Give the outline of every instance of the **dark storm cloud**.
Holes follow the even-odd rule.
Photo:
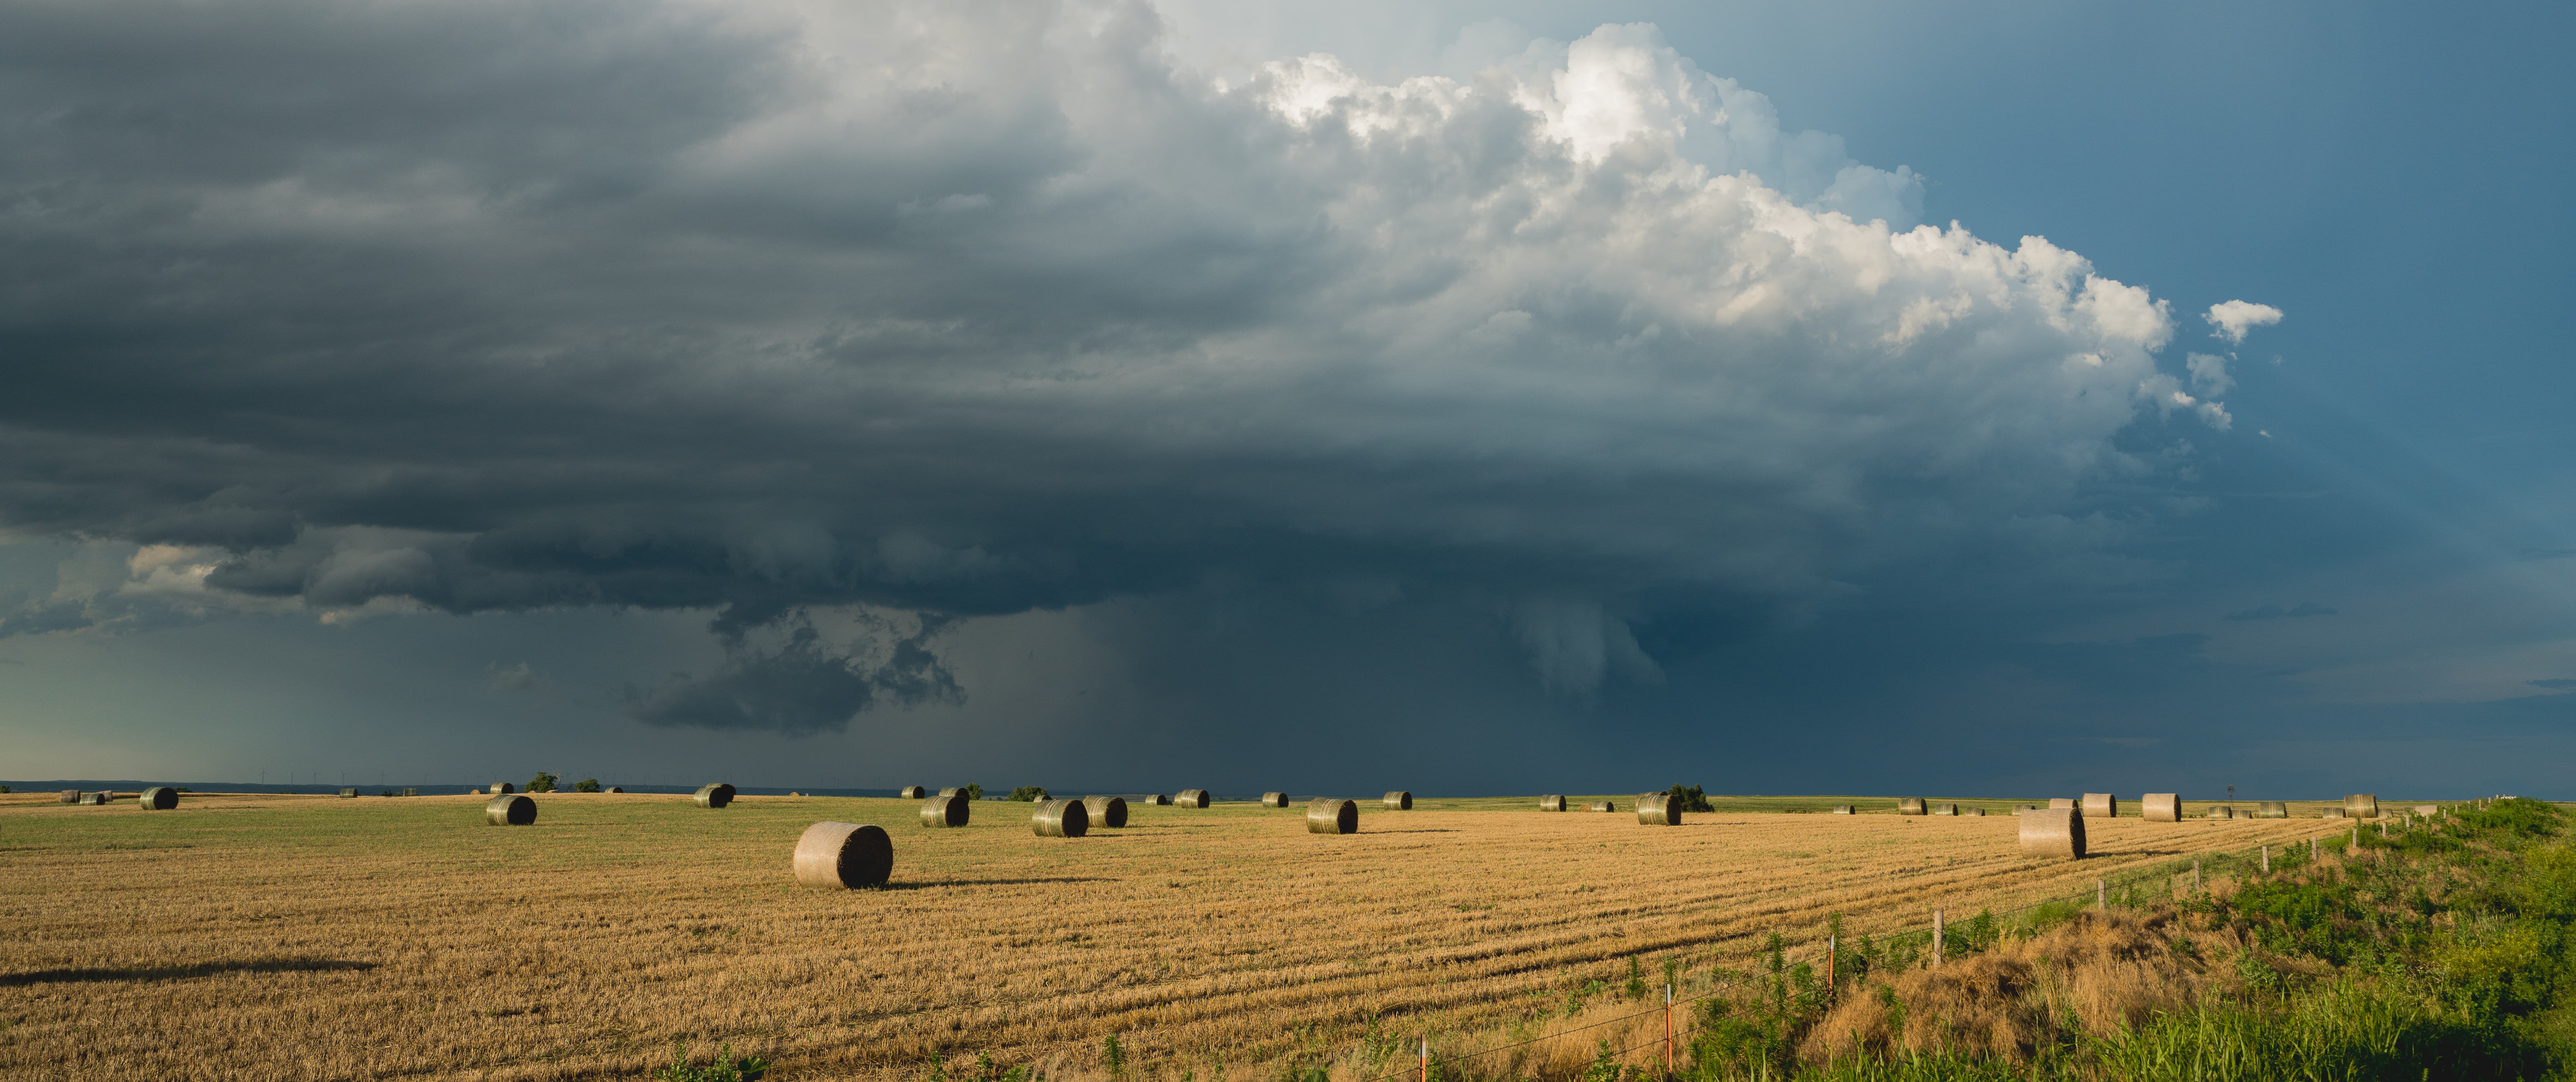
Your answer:
[[[2135,417],[2219,417],[2153,362],[2171,328],[2164,307],[2035,237],[2008,251],[1954,230],[1895,231],[1836,212],[1901,217],[1917,183],[1781,137],[1761,96],[1706,77],[1640,27],[1607,27],[1526,71],[1377,87],[1313,57],[1227,87],[1172,65],[1150,9],[1125,4],[106,4],[11,4],[0,19],[0,309],[0,528],[198,550],[156,564],[195,601],[347,609],[393,600],[456,613],[586,605],[719,608],[729,637],[835,605],[978,616],[1168,591],[1223,574],[1341,589],[1378,582],[1493,614],[1555,687],[1582,693],[1613,672],[1654,673],[1630,626],[1817,603],[1856,571],[1958,551],[2079,553],[2105,542],[2104,519],[2066,513],[2078,484],[2165,468]],[[920,652],[920,640],[742,644],[722,673],[636,694],[645,721],[812,731],[874,703],[948,694],[927,655],[860,665],[858,642]],[[7,617],[29,631],[105,620],[55,606]]]

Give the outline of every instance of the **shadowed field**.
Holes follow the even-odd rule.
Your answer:
[[[2348,830],[2342,821],[2088,821],[2097,860],[2049,865],[2020,857],[2010,815],[1958,819],[1792,814],[1841,802],[1886,810],[1884,798],[1727,798],[1677,827],[1643,828],[1627,813],[1538,813],[1532,799],[1424,800],[1408,813],[1363,804],[1359,835],[1309,836],[1298,807],[1132,808],[1129,827],[1072,841],[1032,836],[1024,803],[980,802],[963,830],[920,828],[912,801],[748,796],[717,812],[669,795],[540,794],[535,826],[484,827],[478,798],[188,797],[175,812],[58,805],[46,794],[0,798],[0,1066],[22,1073],[76,1069],[96,1078],[636,1078],[668,1059],[673,1040],[728,1041],[778,1062],[777,1078],[917,1077],[935,1055],[1088,1065],[1112,1032],[1144,1063],[1263,1064],[1388,1029],[1496,1027],[1591,980],[1623,980],[1630,956],[1705,965],[1746,958],[1768,930],[1802,938],[1839,910],[1855,933],[1919,924],[1934,906],[1962,914],[2069,893],[2125,866]],[[804,825],[828,819],[884,825],[895,841],[894,883],[880,892],[799,890],[788,878],[789,852]]]

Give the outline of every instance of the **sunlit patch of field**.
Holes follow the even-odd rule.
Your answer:
[[[1539,813],[1529,799],[1422,802],[1407,813],[1364,802],[1359,835],[1311,836],[1292,809],[1132,807],[1129,827],[1072,841],[1032,836],[1026,804],[979,802],[966,829],[923,829],[912,801],[748,796],[717,812],[665,795],[543,794],[533,827],[484,827],[478,798],[189,797],[173,812],[57,805],[49,795],[0,798],[0,1068],[122,1078],[641,1078],[681,1039],[756,1051],[779,1064],[778,1078],[917,1078],[935,1056],[1090,1065],[1112,1032],[1152,1074],[1186,1063],[1268,1064],[1379,1031],[1497,1027],[1592,980],[1622,981],[1631,956],[1703,966],[1745,959],[1769,930],[1806,938],[1835,910],[1855,933],[1918,925],[1935,906],[1963,915],[2088,888],[2095,877],[2197,851],[2341,833],[2339,820],[2088,821],[2096,860],[2044,864],[2018,855],[2013,818],[1896,818],[1884,798],[1731,798],[1676,827],[1642,827],[1630,813]],[[788,856],[803,826],[822,819],[882,824],[895,838],[895,882],[884,891],[815,891],[791,884]],[[1797,814],[1857,802],[1872,815]]]

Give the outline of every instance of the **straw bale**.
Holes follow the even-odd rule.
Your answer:
[[[2258,818],[2273,819],[2285,819],[2289,817],[2289,811],[2285,801],[2258,802],[2256,814]]]
[[[2077,807],[2076,801],[2071,798],[2051,798],[2047,807],[2052,810],[2063,809],[2073,809]]]
[[[1132,798],[1135,802],[1150,806],[1170,806],[1173,802],[1172,796],[1157,794],[1145,794]]]
[[[1088,796],[1083,799],[1086,815],[1092,823],[1108,829],[1119,829],[1126,825],[1128,815],[1127,800],[1117,796]]]
[[[701,808],[719,809],[723,808],[733,801],[736,791],[734,786],[726,783],[711,783],[700,788],[694,795],[694,802]]]
[[[355,798],[359,796],[359,790],[355,788],[343,787],[338,792],[338,796],[342,798]]]
[[[2028,810],[2019,815],[2019,843],[2021,852],[2026,855],[2054,859],[2082,859],[2086,848],[2085,828],[2079,810],[2070,808]]]
[[[494,796],[484,804],[484,817],[488,825],[511,826],[531,825],[535,820],[537,813],[536,803],[526,795],[499,794]]]
[[[1316,834],[1352,834],[1356,832],[1358,820],[1357,803],[1351,800],[1336,798],[1316,798],[1309,802],[1306,816],[1308,832]]]
[[[1088,832],[1089,820],[1083,801],[1071,799],[1052,799],[1038,802],[1032,813],[1033,832],[1039,837],[1082,838]]]
[[[66,804],[78,804],[82,797],[82,791],[75,789],[60,790],[59,802]]]
[[[2329,808],[2319,811],[2319,818],[2346,818],[2346,811],[2341,808]]]
[[[949,787],[938,790],[935,795],[940,797],[957,796],[967,796],[967,791],[961,787]]]
[[[2179,822],[2181,815],[2178,794],[2168,793],[2149,793],[2142,796],[2140,800],[2141,817],[2145,820],[2159,822]]]
[[[2118,813],[2118,801],[2115,795],[2104,793],[2088,793],[2083,795],[2082,814],[2086,817],[2116,818]]]
[[[962,827],[968,824],[970,802],[963,795],[949,794],[929,798],[921,805],[920,816],[923,825],[933,827]]]
[[[1856,806],[1845,804],[1843,805],[1835,805],[1831,807],[1831,814],[1840,815],[1853,815],[1857,814]]]
[[[1262,806],[1272,808],[1286,808],[1289,804],[1288,795],[1283,792],[1271,791],[1263,794],[1260,802]]]
[[[1617,810],[1613,801],[1603,800],[1593,802],[1588,805],[1588,810],[1595,812],[1613,812]]]
[[[2029,804],[2014,804],[2011,810],[2016,814],[2026,811],[2035,810],[2038,806]]]
[[[1680,825],[1683,813],[1668,793],[1639,794],[1636,810],[1638,820],[1641,825]]]
[[[1898,799],[1898,814],[1908,816],[1918,816],[1927,814],[1926,801],[1918,796]]]
[[[1956,817],[1959,813],[1956,803],[1936,803],[1928,806],[1928,815],[1939,816]]]
[[[2207,812],[2207,818],[2216,819],[2232,819],[2236,817],[2234,810],[2231,806],[2214,806]]]
[[[2375,794],[2356,794],[2345,797],[2344,806],[2347,817],[2356,818],[2377,818],[2380,814]]]
[[[2437,806],[2431,805],[2417,805],[2412,809],[2414,814],[2421,817],[2431,817],[2437,814],[2439,810]]]
[[[846,889],[881,886],[889,880],[892,858],[890,836],[879,826],[827,821],[811,824],[800,836],[793,852],[792,869],[795,882],[802,886]]]
[[[106,806],[112,798],[112,793],[107,791],[97,791],[83,794],[80,799],[81,804],[91,806]]]
[[[903,799],[911,799],[915,800],[926,799],[929,795],[925,788],[921,786],[915,785],[902,788],[899,792],[899,797]]]
[[[606,793],[617,794],[622,794],[626,791],[620,786],[611,786],[606,789]]]
[[[1980,807],[1970,807],[1972,808],[1961,809],[1959,813],[1964,816],[1985,817],[1988,813],[1987,809]]]
[[[1540,810],[1547,811],[1562,812],[1567,810],[1567,801],[1563,795],[1542,795],[1539,804]]]
[[[1410,810],[1413,805],[1413,795],[1408,791],[1393,791],[1385,794],[1382,798],[1382,805],[1388,810]]]
[[[495,783],[488,792],[495,795],[516,793],[515,783],[507,782]]]
[[[1209,807],[1211,802],[1209,792],[1203,789],[1187,789],[1177,792],[1172,800],[1176,807],[1203,809]]]
[[[146,810],[173,810],[178,804],[178,794],[176,789],[171,787],[151,787],[142,791],[139,806]]]

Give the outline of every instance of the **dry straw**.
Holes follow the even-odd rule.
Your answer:
[[[2285,802],[2275,801],[2259,802],[2257,808],[2257,816],[2266,819],[2285,819],[2289,817],[2289,811]]]
[[[1936,816],[1956,817],[1959,813],[1957,805],[1953,803],[1938,803],[1929,806],[1928,814]]]
[[[733,785],[725,783],[714,783],[700,787],[694,794],[694,801],[700,808],[721,809],[733,801],[736,791]]]
[[[76,789],[60,790],[59,802],[66,804],[78,804],[82,797],[82,792]]]
[[[1272,808],[1285,808],[1289,806],[1289,797],[1284,792],[1270,791],[1263,794],[1260,802],[1262,806]]]
[[[531,824],[536,820],[537,810],[535,802],[529,796],[502,794],[493,796],[484,806],[484,815],[487,825],[504,826],[522,826]]]
[[[1567,810],[1567,799],[1562,795],[1543,795],[1538,803],[1541,811],[1562,812]]]
[[[142,791],[139,806],[146,810],[172,810],[178,805],[178,794],[176,789],[171,787],[151,787]]]
[[[1177,807],[1203,809],[1210,807],[1211,801],[1209,793],[1203,789],[1185,789],[1175,794],[1174,803]]]
[[[359,796],[359,791],[355,788],[344,787],[339,790],[338,796],[342,798],[355,798]]]
[[[1835,805],[1831,807],[1831,814],[1840,815],[1853,815],[1857,814],[1856,806],[1846,804],[1844,805]]]
[[[622,794],[626,791],[620,786],[611,786],[606,789],[606,793],[615,794]]]
[[[2139,806],[2142,818],[2149,821],[2162,822],[2178,822],[2182,816],[2177,793],[2150,793],[2142,795]]]
[[[949,794],[927,799],[921,807],[920,818],[923,825],[933,827],[963,827],[969,822],[969,802],[963,795]]]
[[[2356,818],[2377,818],[2380,814],[2375,794],[2356,794],[2345,797],[2344,807],[2347,817]]]
[[[1898,815],[1915,816],[1926,815],[1927,807],[1923,798],[1915,797],[1898,799]]]
[[[2432,817],[2438,813],[2438,807],[2433,805],[2418,805],[2413,808],[2413,814],[2422,817]]]
[[[1668,793],[1639,794],[1636,813],[1640,825],[1680,825],[1683,813]]]
[[[794,850],[792,865],[795,882],[803,886],[848,889],[883,885],[889,879],[893,859],[889,835],[878,826],[829,821],[813,823],[801,834]]]
[[[1083,797],[1086,815],[1092,824],[1109,829],[1123,828],[1126,824],[1128,816],[1127,802],[1124,798],[1116,796],[1095,796]]]
[[[1170,806],[1173,802],[1172,796],[1157,794],[1146,794],[1133,798],[1139,803],[1149,806]]]
[[[92,806],[106,806],[112,799],[112,793],[108,791],[98,791],[83,794],[78,801],[83,805]]]
[[[1052,799],[1038,802],[1032,814],[1033,832],[1039,837],[1082,838],[1088,832],[1089,820],[1083,801],[1070,799]]]
[[[1356,801],[1337,798],[1316,798],[1309,802],[1306,816],[1308,832],[1316,834],[1354,834],[1359,820]]]
[[[2214,806],[2207,812],[2207,817],[2213,819],[2231,819],[2235,818],[2234,808],[2227,806]]]
[[[2347,817],[2346,809],[2338,808],[2330,808],[2319,811],[2319,818],[2343,818]]]
[[[899,798],[916,800],[925,799],[929,795],[924,787],[915,785],[902,788],[899,792]]]
[[[2118,801],[2115,795],[2104,793],[2088,793],[2083,795],[2082,814],[2086,817],[2116,818],[2118,813]]]
[[[1413,795],[1408,791],[1393,791],[1385,794],[1382,798],[1382,805],[1389,810],[1410,810],[1413,805]]]
[[[495,795],[509,794],[516,792],[515,784],[508,782],[495,783],[488,792]]]
[[[1980,807],[1971,807],[1973,808],[1962,809],[1959,814],[1968,816],[1983,817],[1988,814],[1987,809]]]
[[[1588,809],[1593,812],[1613,812],[1617,810],[1613,801],[1603,800],[1593,802],[1588,805]]]
[[[2019,846],[2024,855],[2053,859],[2079,859],[2084,858],[2086,846],[2085,828],[2078,810],[2069,808],[2027,810],[2019,815]]]
[[[950,787],[940,789],[935,795],[942,797],[959,796],[961,797],[966,795],[966,790],[961,787]]]
[[[2076,801],[2071,798],[2051,798],[2048,805],[2050,810],[2073,809],[2077,807]]]

